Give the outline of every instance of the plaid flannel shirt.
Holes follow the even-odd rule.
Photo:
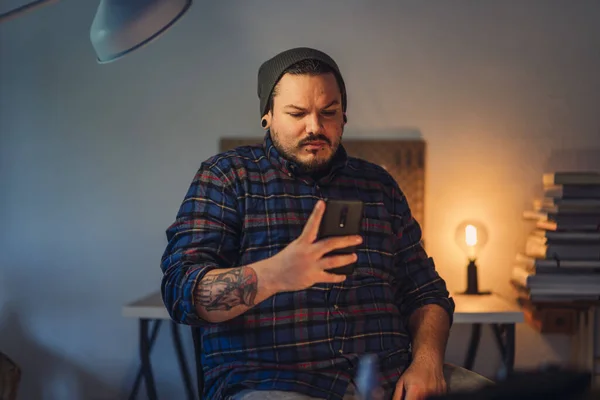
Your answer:
[[[421,228],[412,216],[405,197],[395,181],[383,168],[360,159],[349,157],[341,145],[335,156],[330,173],[317,181],[298,173],[297,166],[280,155],[267,132],[263,143],[255,146],[243,146],[214,156],[202,163],[193,180],[177,214],[176,220],[167,230],[168,243],[160,264],[164,275],[161,286],[164,303],[173,320],[179,323],[201,326],[202,363],[205,380],[205,396],[210,399],[223,399],[242,389],[294,391],[321,398],[341,400],[355,373],[359,355],[377,353],[381,369],[381,384],[388,393],[410,362],[410,343],[408,319],[414,310],[426,304],[438,304],[447,311],[452,322],[454,303],[432,261],[421,246]],[[302,291],[277,293],[235,318],[222,323],[210,323],[201,319],[196,312],[193,293],[196,285],[206,273],[214,269],[247,265],[274,255],[299,236],[317,200],[326,198],[357,199],[364,201],[362,229],[363,243],[358,246],[355,272],[341,284],[319,284]]]

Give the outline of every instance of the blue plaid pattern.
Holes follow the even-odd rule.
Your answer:
[[[418,307],[428,304],[438,304],[447,311],[452,322],[454,304],[431,259],[421,247],[421,227],[412,217],[407,201],[394,179],[382,167],[348,156],[342,146],[335,155],[331,172],[317,181],[299,173],[297,166],[279,155],[268,132],[262,144],[241,147],[213,156],[201,164],[180,207],[175,222],[166,230],[168,243],[162,258],[161,267],[164,274],[161,287],[164,303],[174,321],[201,327],[202,362],[206,385],[205,394],[209,399],[223,399],[243,389],[293,391],[325,399],[342,399],[355,374],[359,355],[376,352],[381,364],[381,384],[389,393],[410,361],[409,315]],[[317,199],[358,199],[364,202],[362,230],[363,242],[358,248],[355,272],[341,284],[318,284],[304,291],[279,293],[265,300],[238,317],[215,325],[202,320],[195,311],[193,292],[196,284],[208,272],[214,269],[246,265],[273,256],[300,235]]]

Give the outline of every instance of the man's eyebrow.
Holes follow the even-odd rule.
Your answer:
[[[289,104],[284,107],[285,108],[293,108],[300,111],[306,111],[306,109],[302,107],[293,104]],[[322,109],[325,109],[330,108],[330,107],[335,105],[339,105],[341,103],[337,100],[333,100]]]
[[[289,104],[284,107],[285,108],[292,108],[302,111],[304,111],[307,110],[299,106],[291,104]]]
[[[322,108],[325,109],[329,108],[334,105],[338,105],[340,104],[338,100],[336,99],[335,99],[324,107]]]

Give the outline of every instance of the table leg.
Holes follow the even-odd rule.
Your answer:
[[[196,375],[199,397],[202,398],[204,391],[204,380],[202,364],[201,355],[200,328],[191,325],[191,332],[193,340],[194,348],[194,354],[196,370]]]
[[[595,364],[594,359],[594,349],[595,307],[589,307],[591,308],[579,310],[577,313],[577,327],[576,331],[571,337],[570,365],[573,367],[581,370],[594,371]]]
[[[141,327],[140,332],[140,349],[141,365],[144,377],[147,394],[149,400],[157,400],[157,394],[151,365],[150,356],[151,344],[147,333],[150,320],[146,319],[141,319],[140,322]]]
[[[504,371],[502,371],[502,375],[510,374],[514,370],[515,348],[515,324],[491,324],[501,356],[503,361]]]
[[[192,383],[188,366],[185,358],[179,330],[179,326],[175,322],[171,322],[172,334],[173,339],[181,372],[183,378],[187,396],[189,400],[195,400],[194,391]]]
[[[463,365],[465,369],[471,370],[473,369],[474,363],[476,357],[477,351],[479,345],[481,333],[481,324],[473,324],[472,326],[470,339],[466,357]]]
[[[128,399],[132,400],[136,398],[138,393],[142,378],[146,379],[146,371],[144,367],[144,358],[142,357],[142,353],[143,349],[147,349],[148,357],[148,363],[149,361],[149,357],[154,343],[158,334],[161,324],[162,320],[155,320],[149,340],[144,348],[144,341],[148,340],[149,320],[140,320],[139,328],[140,332],[140,352],[141,364],[138,370],[134,384],[132,390]]]
[[[514,367],[516,347],[515,342],[515,338],[516,334],[515,323],[511,324],[505,324],[504,326],[506,337],[506,354],[505,363],[509,373],[513,371]]]

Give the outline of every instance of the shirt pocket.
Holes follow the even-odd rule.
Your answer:
[[[244,220],[243,231],[240,247],[240,255],[243,263],[249,263],[256,262],[274,256],[282,250],[290,243],[298,237],[301,233],[307,218],[306,213],[293,210],[273,210],[265,211],[265,206],[264,202],[256,202],[254,208],[247,210]]]
[[[363,242],[358,248],[358,252],[357,270],[362,273],[372,275],[391,281],[393,274],[393,251],[396,238],[392,228],[392,224],[389,220],[376,218],[365,218],[362,219],[361,234],[363,238]]]

